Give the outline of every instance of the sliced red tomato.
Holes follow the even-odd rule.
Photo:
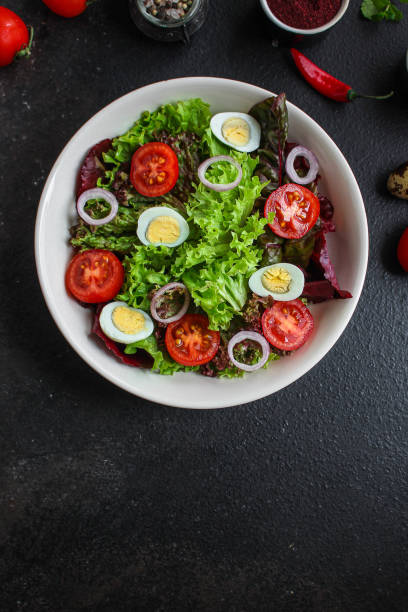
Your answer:
[[[405,271],[408,272],[408,226],[402,234],[398,244],[397,251],[397,256],[400,264]]]
[[[284,185],[273,192],[268,198],[265,205],[264,214],[266,219],[271,211],[275,213],[274,222],[268,225],[274,233],[281,237],[289,239],[297,239],[303,237],[315,224],[320,213],[320,206],[319,199],[307,188],[293,183]]]
[[[200,314],[186,314],[179,320],[169,324],[166,329],[165,342],[167,350],[172,358],[181,365],[190,366],[202,365],[208,362],[214,357],[218,350],[220,342],[220,332],[208,329],[209,321],[207,316]]]
[[[112,252],[101,249],[95,249],[79,253],[72,258],[67,270],[65,280],[67,289],[77,300],[87,303],[102,303],[112,300],[118,293],[123,283],[124,277],[124,270],[121,262]]]
[[[137,191],[144,196],[153,197],[163,195],[171,190],[177,181],[179,174],[178,160],[177,156],[170,146],[164,143],[156,142],[150,142],[140,147],[133,155],[131,163],[130,180]]]
[[[276,301],[272,307],[265,310],[262,319],[262,324],[263,334],[270,344],[281,350],[290,351],[300,348],[306,341],[312,332],[314,323],[311,313],[301,300],[295,298],[295,300],[284,302]]]

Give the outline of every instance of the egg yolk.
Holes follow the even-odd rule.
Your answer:
[[[286,293],[289,289],[291,281],[291,277],[289,273],[286,269],[279,267],[273,267],[275,268],[270,268],[263,273],[262,278],[262,285],[268,290],[275,293]]]
[[[222,134],[226,141],[233,145],[238,146],[243,146],[249,143],[250,135],[250,127],[248,123],[242,118],[237,117],[228,119],[223,123],[222,128]]]
[[[152,243],[161,243],[174,244],[180,236],[180,229],[178,221],[174,217],[168,216],[157,216],[149,225],[146,234],[147,240]]]
[[[139,312],[130,309],[124,306],[118,306],[113,310],[112,315],[112,320],[116,328],[122,332],[126,334],[135,334],[141,331],[145,328],[145,319],[143,315]]]

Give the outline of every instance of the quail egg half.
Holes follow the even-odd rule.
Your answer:
[[[249,280],[249,286],[253,293],[261,297],[271,296],[278,301],[290,301],[297,298],[302,294],[304,286],[304,275],[301,269],[292,264],[283,262],[263,267],[252,274]]]
[[[113,340],[119,343],[128,344],[142,340],[146,338],[152,334],[154,327],[153,321],[149,315],[140,309],[133,308],[123,302],[111,302],[104,306],[100,314],[99,320],[101,328],[106,335]]]
[[[251,152],[260,147],[261,129],[258,121],[248,114],[237,112],[223,112],[215,115],[211,118],[210,125],[213,134],[222,142],[231,148],[241,152]]]
[[[167,207],[153,207],[143,212],[139,217],[137,229],[137,235],[139,239],[143,244],[157,246],[161,245],[169,247],[176,247],[183,243],[187,238],[189,234],[189,227],[185,219],[176,211]]]

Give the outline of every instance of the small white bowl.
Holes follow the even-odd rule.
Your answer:
[[[186,408],[217,408],[241,404],[265,397],[289,385],[310,370],[331,348],[345,329],[356,307],[364,282],[368,253],[368,228],[363,201],[355,178],[347,162],[336,145],[318,124],[301,110],[289,102],[289,140],[296,141],[313,150],[320,162],[322,178],[321,189],[334,203],[337,232],[328,236],[329,249],[341,287],[350,291],[354,297],[350,299],[329,301],[312,307],[315,324],[314,332],[306,344],[292,355],[272,363],[270,367],[234,380],[211,379],[194,373],[163,376],[150,371],[127,366],[118,361],[91,332],[91,310],[82,308],[75,300],[67,295],[64,284],[65,270],[74,252],[68,243],[70,226],[75,220],[74,188],[78,169],[87,151],[97,142],[125,132],[145,109],[154,110],[160,104],[199,96],[211,104],[212,114],[230,110],[246,112],[256,103],[272,95],[270,91],[248,84],[231,80],[209,77],[188,77],[156,83],[134,91],[116,100],[99,112],[80,128],[67,144],[54,164],[43,190],[37,216],[35,236],[35,250],[37,269],[42,291],[49,309],[61,332],[77,353],[94,369],[112,383],[133,394],[159,403]]]
[[[260,0],[261,5],[266,15],[273,24],[282,30],[289,34],[307,36],[322,34],[335,25],[343,16],[347,9],[349,4],[349,0],[342,0],[339,10],[335,16],[331,20],[319,27],[307,29],[296,28],[288,25],[277,18],[268,4],[266,0]]]

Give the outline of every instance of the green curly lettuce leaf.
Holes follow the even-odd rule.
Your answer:
[[[177,135],[183,132],[191,132],[201,137],[209,124],[211,116],[209,105],[198,98],[163,105],[153,112],[145,111],[135,123],[125,134],[113,139],[112,150],[104,155],[105,162],[116,164],[130,161],[132,155],[136,148],[154,139],[154,135],[164,130],[173,136]]]
[[[173,258],[173,249],[165,246],[155,247],[151,245],[147,246],[138,246],[134,248],[133,254],[125,258],[124,262],[125,274],[125,282],[116,300],[124,301],[133,307],[148,310],[150,306],[150,300],[148,294],[153,290],[166,284],[175,279],[171,275],[171,270]]]

